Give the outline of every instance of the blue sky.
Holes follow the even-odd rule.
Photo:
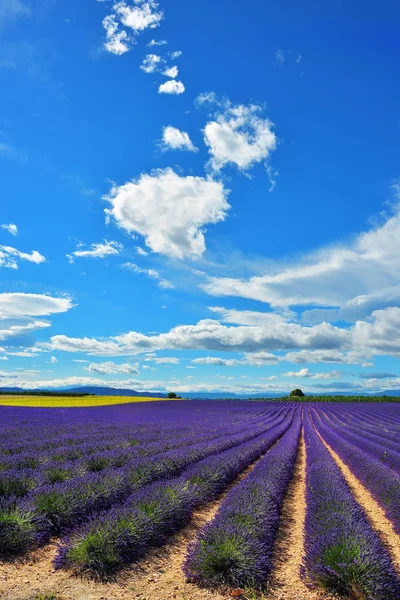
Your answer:
[[[400,9],[395,2],[334,2],[322,9],[313,2],[218,2],[150,1],[3,0],[0,9],[0,168],[1,185],[0,238],[0,386],[41,386],[110,385],[145,390],[258,392],[290,389],[375,391],[400,388],[400,183],[400,86],[398,78]]]

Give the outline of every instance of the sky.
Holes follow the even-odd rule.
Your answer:
[[[0,17],[0,387],[49,388],[101,385],[147,391],[258,393],[290,391],[294,386],[315,394],[332,390],[360,394],[400,388],[400,78],[400,6],[392,0],[318,3],[292,0],[239,2],[202,0],[1,0]]]

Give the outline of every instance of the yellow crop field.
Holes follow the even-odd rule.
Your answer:
[[[36,407],[51,408],[92,407],[133,403],[148,402],[161,402],[169,399],[166,398],[123,396],[98,396],[76,397],[60,397],[30,396],[0,395],[0,406]]]

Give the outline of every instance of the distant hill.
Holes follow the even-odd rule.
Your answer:
[[[145,397],[165,398],[167,395],[157,392],[139,392],[134,390],[106,387],[84,386],[73,388],[62,388],[49,390],[47,391],[60,392],[66,392],[82,394],[92,394],[100,396],[122,396]],[[37,392],[45,388],[38,388],[29,390],[16,387],[2,387],[0,390],[2,392],[16,393],[29,392]]]
[[[80,387],[64,389],[63,391],[82,393],[99,395],[104,396],[127,396],[148,397],[165,398],[167,395],[159,392],[140,392],[135,390],[127,389],[115,388],[107,387],[85,386]]]

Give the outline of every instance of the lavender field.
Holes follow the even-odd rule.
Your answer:
[[[323,598],[335,593],[338,597],[371,600],[399,600],[400,594],[400,403],[335,403],[174,401],[91,408],[57,409],[0,407],[0,598],[13,598],[10,574],[15,565],[34,564],[50,546],[55,550],[50,558],[56,599],[63,574],[83,574],[87,580],[116,581],[159,548],[168,549],[178,533],[191,526],[191,537],[183,550],[180,575],[194,598],[220,597],[206,594],[226,594],[244,598],[301,598]],[[193,519],[213,503],[215,510],[201,525],[193,528]],[[384,515],[385,525],[375,517],[377,509]],[[133,598],[142,596],[116,594],[110,597]],[[45,586],[53,584],[50,576]],[[292,578],[288,585],[288,570]]]

